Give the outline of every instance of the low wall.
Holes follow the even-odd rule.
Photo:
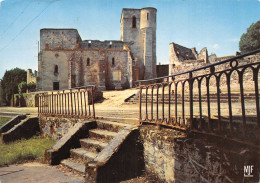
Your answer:
[[[57,140],[61,138],[66,134],[67,134],[72,127],[79,122],[81,122],[85,120],[83,119],[73,118],[69,118],[51,117],[39,117],[39,121],[41,132],[44,136],[47,136]]]
[[[1,140],[5,143],[7,143],[15,141],[20,139],[25,138],[27,139],[32,137],[35,135],[39,134],[40,130],[39,126],[38,119],[37,117],[32,117],[28,116],[27,118],[23,119],[20,123],[16,125],[12,128],[6,132],[1,134]]]
[[[257,153],[257,149],[227,144],[223,141],[217,139],[213,142],[206,138],[199,137],[193,138],[189,138],[184,132],[180,132],[172,129],[163,129],[159,130],[154,126],[149,125],[140,127],[141,141],[143,142],[144,150],[144,155],[145,169],[149,176],[150,177],[155,177],[155,181],[170,182],[259,182],[259,150]],[[244,166],[250,166],[253,165],[253,171],[252,173],[253,177],[244,177]]]

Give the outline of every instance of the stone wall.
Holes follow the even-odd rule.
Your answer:
[[[129,86],[128,74],[130,74],[128,71],[128,57],[129,55],[127,50],[115,49],[100,49],[90,48],[88,49],[64,50],[50,50],[42,52],[39,58],[39,74],[38,88],[42,90],[53,90],[53,82],[59,82],[59,88],[60,90],[77,87],[91,85],[95,85],[101,90],[107,89],[124,88],[128,88]],[[55,72],[55,67],[58,67],[58,72]],[[118,77],[114,78],[116,74],[113,72],[117,72]]]
[[[259,152],[254,148],[243,146],[234,145],[234,143],[229,144],[224,140],[217,138],[213,141],[207,138],[200,136],[193,138],[189,138],[185,133],[170,129],[163,129],[159,130],[154,127],[156,126],[143,126],[140,130],[141,138],[144,148],[144,153],[145,169],[148,174],[148,177],[155,177],[163,182],[259,182]],[[244,178],[244,165],[254,165],[253,174],[253,178]]]
[[[41,51],[51,49],[74,49],[76,46],[81,40],[77,30],[75,29],[41,29],[40,32],[40,49]]]
[[[37,82],[36,77],[37,79],[37,72],[36,70],[33,74],[31,69],[27,69],[27,84],[32,83],[32,82],[35,83]]]
[[[69,129],[70,129],[76,124],[79,122],[84,121],[84,119],[70,118],[49,117],[45,117],[41,116],[40,118],[39,116],[39,121],[41,132],[44,136],[47,136],[57,140],[61,138],[66,134],[68,133]]]
[[[157,73],[157,77],[159,77],[168,76],[169,74],[169,65],[167,64],[163,65],[157,65],[156,68],[157,72],[155,73]]]
[[[14,106],[19,107],[38,107],[38,93],[40,92],[32,92],[30,93],[24,93],[20,95],[19,94],[15,94],[14,97]],[[12,103],[13,105],[13,102]]]

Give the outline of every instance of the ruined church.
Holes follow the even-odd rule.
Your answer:
[[[156,17],[157,9],[149,7],[140,9],[129,9],[123,8],[121,16],[121,40],[109,40],[105,41],[93,40],[83,40],[76,29],[49,29],[45,28],[40,30],[40,50],[38,56],[38,71],[37,86],[39,90],[60,90],[84,86],[91,85],[97,86],[101,90],[132,88],[136,80],[144,79],[148,79],[156,77]]]

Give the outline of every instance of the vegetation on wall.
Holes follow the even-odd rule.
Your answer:
[[[239,48],[242,54],[243,53],[244,53],[255,50],[260,48],[260,20],[255,23],[251,24],[249,28],[248,28],[246,33],[242,34],[241,39],[240,37]]]
[[[22,82],[23,81],[25,82],[27,78],[27,74],[26,71],[19,68],[14,68],[16,69],[13,69],[6,71],[1,81],[1,96],[2,102],[4,102],[10,105],[12,97],[13,94],[18,93],[18,84]]]

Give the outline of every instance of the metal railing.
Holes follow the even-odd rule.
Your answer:
[[[38,95],[39,99],[39,101],[38,112],[39,116],[54,116],[67,117],[90,118],[95,118],[94,95],[95,90],[95,86],[86,86],[88,87],[83,87],[73,88],[68,90],[64,90],[54,91],[43,93]]]
[[[248,135],[250,125],[260,126],[259,93],[259,86],[258,86],[260,62],[251,62],[243,58],[260,52],[260,49],[219,62],[211,64],[198,68],[180,73],[168,76],[152,79],[139,81],[139,120],[140,124],[145,123],[152,123],[171,127],[183,130],[189,130],[198,132],[218,134],[230,136],[237,134],[238,136],[242,134],[243,138]],[[239,94],[239,101],[233,105],[239,108],[240,115],[235,115],[232,106],[233,102],[232,97],[234,93]],[[245,100],[245,91],[250,90],[247,88],[252,88],[251,93],[254,97],[253,103],[248,104]],[[206,95],[206,101],[202,102],[202,94]],[[250,110],[245,108],[245,104],[251,106]],[[217,102],[211,102],[214,95]],[[227,97],[224,103],[222,99],[224,95]],[[196,95],[196,106],[193,98]],[[225,85],[225,94],[222,93]],[[215,117],[214,115],[213,108],[215,108]],[[193,113],[196,108],[197,114]],[[237,88],[232,88],[236,84]],[[224,105],[227,107],[223,110]],[[247,115],[246,112],[251,114]]]

